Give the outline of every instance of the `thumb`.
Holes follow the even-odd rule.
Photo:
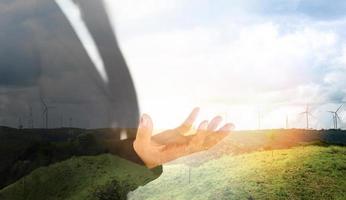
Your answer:
[[[152,134],[153,130],[153,124],[152,120],[150,116],[146,114],[143,114],[140,120],[139,128],[138,128],[137,132],[136,139],[140,140],[144,142],[149,142],[151,139]]]

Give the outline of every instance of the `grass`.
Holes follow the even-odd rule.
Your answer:
[[[262,151],[234,156],[224,156],[215,160],[211,160],[197,167],[190,167],[183,164],[172,164],[164,166],[164,172],[160,177],[144,186],[136,189],[137,184],[145,183],[155,178],[153,174],[141,166],[132,163],[115,156],[107,154],[95,156],[74,157],[65,161],[37,169],[27,176],[0,191],[0,199],[13,200],[55,200],[59,199],[74,200],[90,200],[95,199],[94,192],[100,188],[104,188],[108,191],[113,192],[112,188],[108,189],[109,183],[115,180],[128,187],[125,192],[132,190],[128,195],[130,200],[154,200],[187,199],[192,200],[215,199],[219,200],[228,199],[345,199],[346,189],[346,147],[334,146],[322,146],[310,145],[280,150]],[[191,169],[191,179],[189,180],[189,168]]]
[[[143,167],[112,155],[105,154],[98,156],[94,156],[74,157],[68,160],[46,167],[42,167],[32,172],[32,173],[0,191],[0,199],[13,200],[54,200],[58,199],[75,200],[82,200],[95,199],[93,192],[115,180],[121,184],[126,186],[126,193],[130,190],[134,190],[138,184],[142,184],[152,180],[155,176]]]
[[[188,166],[182,165],[168,165],[164,167],[164,171],[163,176],[129,194],[130,200],[148,199],[152,200],[189,199],[201,200],[206,199],[294,199],[346,199],[346,147],[331,146],[327,147],[317,146],[306,146],[283,150],[265,151],[235,156],[225,156],[216,160],[210,161],[196,168],[191,168],[191,179],[189,184],[188,175]]]

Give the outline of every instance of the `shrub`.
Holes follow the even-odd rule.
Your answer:
[[[116,180],[114,180],[109,183],[105,184],[107,185],[97,187],[92,194],[95,199],[100,200],[126,200],[127,198],[127,193],[132,190],[131,189],[130,185],[129,185],[126,183],[120,183]]]

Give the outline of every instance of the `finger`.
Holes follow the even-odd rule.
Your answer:
[[[152,120],[150,116],[146,114],[143,114],[141,118],[139,127],[137,131],[136,140],[138,140],[144,142],[150,142],[153,129],[153,124]]]
[[[208,122],[209,121],[205,120],[201,122],[198,127],[197,130],[196,134],[192,135],[191,136],[189,141],[193,143],[196,143],[196,141],[202,141],[203,139],[206,135],[205,133],[207,133]]]
[[[202,133],[206,133],[207,131],[208,124],[208,120],[203,120],[205,121],[202,121],[199,125],[197,129],[196,134],[187,136],[184,137],[188,139],[188,141],[191,141],[191,139],[195,139],[196,137],[196,135],[200,135]]]
[[[207,131],[208,125],[208,120],[203,120],[205,121],[201,122],[197,129],[198,132],[203,132]]]
[[[218,133],[227,132],[228,132],[232,131],[235,127],[233,123],[228,123],[226,124],[218,130]]]
[[[200,109],[201,108],[197,107],[193,109],[193,110],[188,117],[177,129],[180,133],[184,133],[189,131],[192,127],[194,122],[196,119]]]
[[[207,130],[209,131],[213,131],[218,127],[222,120],[222,117],[221,116],[217,116],[213,118],[209,124]]]
[[[197,133],[194,135],[192,137],[189,143],[188,147],[187,152],[191,153],[198,152],[204,150],[204,145],[205,139],[208,135],[207,129],[208,127],[208,121],[206,120],[202,122],[201,122],[199,126],[198,125]]]

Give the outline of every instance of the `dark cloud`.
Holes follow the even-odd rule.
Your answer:
[[[50,108],[49,127],[56,127],[61,125],[60,118],[65,118],[65,121],[71,118],[74,122],[74,126],[89,128],[108,127],[112,126],[133,127],[138,123],[138,110],[136,97],[132,82],[125,63],[115,41],[107,39],[108,43],[114,45],[107,48],[98,47],[103,50],[102,54],[106,55],[105,59],[109,69],[109,76],[112,81],[107,85],[101,79],[77,36],[73,30],[67,19],[53,0],[31,0],[25,1],[18,0],[0,1],[0,76],[0,124],[16,126],[20,118],[27,121],[31,107],[33,109],[35,126],[42,127],[43,109],[41,97]],[[94,34],[95,38],[102,38],[96,34],[105,35],[102,29],[109,23],[104,19],[97,20],[98,14],[92,18],[103,23]],[[102,7],[98,7],[97,12],[103,12]],[[105,14],[100,14],[99,17],[105,17]],[[93,6],[100,6],[96,2]],[[94,8],[87,8],[92,12]]]
[[[7,86],[21,86],[26,87],[34,84],[38,78],[39,74],[38,61],[38,56],[33,43],[32,33],[31,33],[27,26],[29,21],[33,19],[33,11],[35,7],[34,2],[30,0],[23,3],[20,1],[2,1],[0,4],[0,25],[1,29],[0,36],[0,72],[1,76],[0,83],[0,87]]]

